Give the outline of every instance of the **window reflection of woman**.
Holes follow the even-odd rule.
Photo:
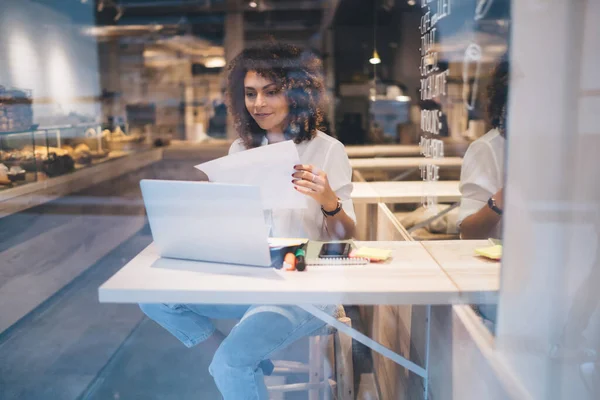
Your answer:
[[[464,157],[460,183],[461,203],[457,222],[462,239],[484,239],[501,237],[501,224],[503,208],[504,162],[509,74],[509,65],[504,56],[494,69],[491,82],[488,88],[488,112],[492,129],[470,145]],[[474,305],[473,308],[479,313],[490,330],[494,332],[497,310],[496,305]]]
[[[492,129],[483,136],[472,143],[464,156],[460,182],[461,200],[458,223],[462,239],[474,239],[501,238],[501,222],[504,203],[503,189],[504,183],[504,160],[506,129],[509,76],[509,64],[505,56],[497,65],[492,75],[492,79],[488,89],[488,112]]]

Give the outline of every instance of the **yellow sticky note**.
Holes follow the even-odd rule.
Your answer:
[[[375,248],[362,247],[352,252],[352,257],[357,258],[364,258],[369,259],[373,261],[384,261],[391,257],[392,251],[390,250]]]
[[[502,256],[502,252],[503,248],[502,245],[497,245],[489,247],[476,249],[475,252],[477,255],[485,257],[491,259],[496,260],[500,260]]]

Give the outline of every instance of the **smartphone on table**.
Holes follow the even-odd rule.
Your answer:
[[[319,255],[319,258],[345,258],[349,256],[351,249],[351,244],[347,242],[341,242],[337,243],[324,243],[321,248]]]

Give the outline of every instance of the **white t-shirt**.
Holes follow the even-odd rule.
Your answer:
[[[486,205],[489,198],[500,190],[504,185],[504,165],[505,139],[497,129],[493,129],[471,144],[464,155],[460,181],[461,202],[459,212],[458,227],[465,218],[475,213]],[[502,222],[501,220],[491,232],[493,238],[501,238]]]
[[[342,143],[318,130],[316,136],[309,141],[304,141],[296,145],[300,160],[304,164],[308,164],[318,167],[327,173],[330,185],[342,202],[343,209],[348,216],[356,222],[356,218],[351,197],[353,186],[351,181],[352,171],[345,149]],[[265,212],[265,217],[270,228],[270,237],[303,237],[313,240],[327,240],[331,238],[326,229],[325,218],[321,211],[320,205],[313,199],[307,196],[308,209],[297,209],[269,210]],[[237,139],[230,148],[229,155],[246,149],[241,139]],[[266,137],[261,145],[268,145]],[[290,175],[290,186],[293,178]]]

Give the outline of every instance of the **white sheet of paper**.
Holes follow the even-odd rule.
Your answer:
[[[291,140],[236,153],[194,166],[206,174],[211,182],[253,185],[260,187],[262,200],[264,209],[307,209],[306,197],[294,189],[292,182],[295,165],[300,164],[299,156],[295,144]]]

